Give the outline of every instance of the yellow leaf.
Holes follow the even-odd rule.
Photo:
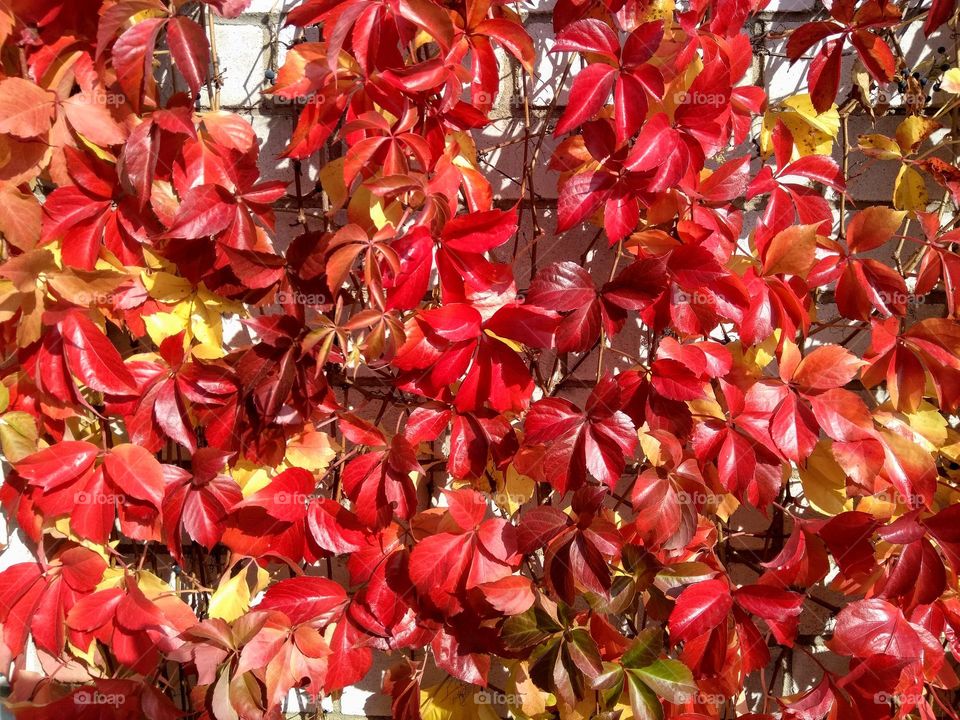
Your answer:
[[[193,286],[188,280],[166,272],[158,272],[152,273],[142,272],[141,280],[148,293],[153,299],[166,304],[177,304],[193,294]]]
[[[102,579],[98,584],[95,589],[97,591],[118,587],[123,583],[125,576],[125,572],[123,568],[108,567],[104,572]]]
[[[941,79],[941,88],[945,91],[954,94],[960,94],[960,68],[951,68],[945,72]]]
[[[511,514],[515,513],[521,506],[532,498],[535,490],[535,483],[531,478],[518,472],[512,463],[507,468],[502,478],[498,478],[497,487],[497,492],[494,498],[497,505]]]
[[[187,330],[188,322],[188,318],[178,313],[162,312],[157,312],[143,317],[144,324],[148,335],[154,343],[158,345],[168,338],[176,335]]]
[[[390,218],[388,217],[387,212],[388,208],[384,207],[382,199],[378,198],[372,203],[370,210],[370,218],[377,230],[381,230],[389,224],[391,224]]]
[[[242,306],[218,296],[211,292],[202,284],[195,289],[187,280],[167,273],[160,272],[144,276],[143,281],[151,296],[166,304],[174,305],[173,310],[158,312],[143,318],[149,336],[157,344],[170,337],[184,332],[186,345],[196,342],[192,352],[201,359],[213,359],[221,357],[225,354],[222,337],[222,320],[224,313],[241,312]]]
[[[337,447],[325,432],[309,431],[302,434],[297,438],[288,442],[285,457],[287,464],[291,466],[304,468],[316,473],[324,472],[336,455]]]
[[[136,573],[136,580],[138,588],[149,598],[153,599],[163,595],[169,595],[172,591],[171,585],[148,570],[138,570]]]
[[[263,488],[269,485],[271,478],[266,468],[259,466],[255,466],[247,461],[241,460],[230,470],[230,474],[241,488],[244,497],[248,497]]]
[[[894,140],[884,135],[878,134],[869,134],[859,136],[858,141],[860,150],[867,156],[883,160],[900,159],[902,155],[901,149],[898,143]]]
[[[0,279],[0,323],[5,323],[15,316],[21,305],[21,300],[20,293],[10,280]]]
[[[723,496],[723,497],[715,512],[718,517],[725,522],[730,519],[740,506],[739,502],[732,494],[728,493]]]
[[[10,462],[14,463],[37,451],[38,434],[36,424],[33,417],[28,413],[21,411],[11,411],[0,417],[0,444],[4,457]]]
[[[472,137],[467,132],[457,131],[452,134],[452,140],[458,147],[459,152],[453,157],[453,164],[459,167],[474,169],[479,169],[476,144]]]
[[[808,94],[800,94],[784,99],[781,110],[769,110],[765,113],[761,130],[761,149],[765,156],[772,152],[772,133],[779,118],[790,131],[795,142],[794,157],[800,157],[814,154],[827,155],[831,153],[833,142],[839,133],[840,121],[836,105],[817,115]]]
[[[925,210],[929,201],[929,197],[924,180],[920,173],[908,165],[902,165],[895,182],[893,201],[894,207],[898,210],[905,210],[913,212],[921,212]]]
[[[222,578],[215,592],[211,595],[208,607],[208,617],[213,618],[218,618],[228,622],[235,620],[244,614],[249,608],[251,596],[250,589],[246,580],[246,572],[244,571],[230,577]]]
[[[846,510],[852,509],[853,504],[846,494],[846,475],[831,453],[827,442],[821,440],[807,460],[806,466],[799,468],[799,476],[806,500],[815,510],[825,515],[834,516]]]
[[[948,428],[946,441],[940,449],[940,454],[955,464],[960,464],[960,434],[952,428]]]
[[[522,353],[523,349],[522,343],[500,336],[488,329],[484,330],[487,335],[500,341],[509,347],[515,352]]]
[[[558,703],[558,709],[560,720],[589,720],[595,716],[595,711],[597,700],[595,692],[588,691],[583,699],[579,701],[573,706],[568,705],[564,702]]]
[[[900,123],[896,131],[896,140],[904,156],[917,150],[918,146],[936,130],[940,127],[940,123],[930,118],[914,115],[906,118]]]
[[[674,0],[653,0],[639,4],[638,9],[641,13],[634,21],[636,26],[649,21],[672,19],[675,5]],[[672,23],[667,23],[668,26]]]
[[[917,410],[912,413],[897,413],[889,403],[874,413],[875,420],[885,427],[896,432],[899,426],[901,435],[909,437],[911,433],[916,443],[923,446],[927,451],[932,453],[947,444],[949,424],[946,418],[941,414],[937,408],[927,401],[923,401]]]
[[[319,172],[319,180],[331,203],[331,211],[339,211],[348,199],[348,191],[344,179],[344,157],[340,157],[326,164]]]
[[[720,419],[725,419],[725,414],[719,403],[712,399],[703,398],[701,399],[690,401],[687,404],[691,412],[699,416],[711,416]]]
[[[782,104],[796,113],[812,126],[833,138],[837,137],[840,127],[840,119],[836,104],[821,113],[816,112],[809,94],[799,94],[783,100]]]
[[[553,695],[542,690],[535,684],[529,676],[528,662],[518,662],[509,677],[506,689],[509,709],[515,716],[525,718],[533,718],[547,713],[547,707],[556,703]]]
[[[350,195],[347,210],[347,216],[349,221],[359,225],[365,229],[371,229],[374,225],[371,219],[371,207],[375,201],[374,196],[366,186],[360,185]]]
[[[776,356],[775,353],[779,338],[779,329],[760,344],[744,349],[739,341],[735,341],[727,346],[733,355],[735,364],[742,368],[752,376],[757,377],[761,375],[766,367],[771,363]]]
[[[500,703],[494,704],[493,699],[499,701],[500,695],[493,696],[493,691],[481,689],[476,686],[461,682],[453,678],[448,677],[437,684],[420,688],[420,713],[422,720],[499,720],[499,716],[494,709]]]
[[[643,427],[638,430],[638,434],[640,447],[645,457],[653,466],[658,467],[662,465],[669,460],[669,457],[662,454],[662,445],[656,437],[648,433],[649,426],[645,423]]]
[[[205,300],[199,293],[197,299],[191,304],[190,325],[191,334],[198,344],[194,350],[195,355],[203,359],[215,359],[225,355],[222,338],[222,308],[218,303]]]

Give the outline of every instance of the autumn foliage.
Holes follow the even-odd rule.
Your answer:
[[[283,16],[297,36],[266,84],[267,102],[296,116],[281,157],[266,157],[247,118],[220,108],[221,71],[210,29],[245,10],[246,0],[9,0],[0,6],[0,287],[2,506],[11,544],[0,577],[0,670],[11,684],[6,704],[18,718],[266,720],[320,707],[357,682],[382,689],[396,718],[564,718],[858,720],[958,718],[960,642],[960,299],[958,123],[960,80],[955,43],[958,9],[953,1],[837,0],[790,27],[756,32],[765,0],[559,0],[552,11],[553,38],[539,57],[520,8],[494,0],[303,0]],[[495,194],[496,162],[475,143],[506,103],[525,123],[495,140],[523,155],[517,202]],[[757,53],[781,54],[810,90],[773,102],[751,69]],[[555,62],[565,98],[537,108],[529,91],[533,75]],[[850,185],[866,176],[892,180],[888,203],[859,202]],[[261,170],[283,162],[296,180],[264,180]]]

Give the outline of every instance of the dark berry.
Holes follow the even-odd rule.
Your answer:
[[[275,80],[278,74],[272,69],[267,69],[265,72],[265,78],[271,81]]]

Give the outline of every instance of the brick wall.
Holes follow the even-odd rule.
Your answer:
[[[545,167],[555,145],[551,129],[567,101],[570,83],[579,66],[575,60],[565,82],[560,82],[568,57],[547,54],[552,45],[551,0],[525,0],[519,4],[538,51],[534,77],[527,77],[506,60],[501,91],[490,126],[475,134],[477,145],[500,202],[509,206],[518,200],[519,181],[538,142],[503,144],[523,136],[526,112],[530,113],[533,134],[539,134],[547,126],[532,174],[536,223],[546,233],[536,245],[538,266],[571,256],[570,247],[586,247],[597,231],[590,226],[565,234],[562,243],[552,233],[556,218],[556,177]],[[253,0],[247,12],[234,19],[218,19],[213,30],[222,75],[221,106],[242,113],[251,123],[261,141],[262,171],[267,178],[288,180],[293,188],[294,166],[276,157],[290,136],[294,121],[294,107],[275,104],[261,93],[270,83],[267,74],[281,65],[287,47],[295,40],[294,29],[282,27],[284,11],[295,4],[295,0]],[[783,56],[784,41],[767,37],[812,18],[821,4],[813,0],[771,0],[766,11],[754,21],[751,30],[758,51],[748,81],[765,87],[772,102],[804,91],[805,64],[791,68]],[[345,691],[340,699],[324,701],[324,708],[333,718],[388,717],[389,705],[378,692],[384,664],[376,665],[363,683]],[[894,172],[879,172],[853,177],[851,191],[853,202],[890,203]],[[899,118],[889,116],[875,120],[865,115],[851,116],[848,131],[851,139],[864,132],[892,132]],[[928,48],[947,43],[936,37],[924,42],[922,36],[908,48],[907,61],[916,63]],[[816,673],[799,662],[792,672],[793,688],[785,688],[784,692],[803,688]],[[295,232],[292,214],[279,213],[278,232],[280,246]],[[535,230],[531,212],[524,212],[521,230],[521,248],[531,245]],[[530,277],[530,251],[516,263],[517,284],[523,288]],[[318,164],[305,162],[301,172],[305,193],[316,183]],[[822,617],[805,617],[801,633],[819,633],[828,614],[825,610]],[[740,523],[745,527],[765,527],[766,520],[744,512]],[[17,552],[3,555],[3,565],[18,561]],[[854,162],[850,171],[856,175],[860,169]],[[585,362],[592,375],[595,363]],[[752,217],[748,206],[747,231]],[[743,581],[751,579],[747,570]]]
[[[502,205],[512,205],[519,200],[520,180],[526,166],[532,166],[533,203],[529,194],[522,201],[527,211],[521,214],[521,247],[536,246],[537,267],[576,255],[592,241],[597,229],[589,226],[567,232],[561,240],[552,233],[556,220],[556,176],[546,166],[556,144],[551,129],[567,102],[572,78],[581,65],[575,59],[564,82],[563,73],[569,57],[547,52],[552,48],[551,0],[524,0],[518,4],[537,51],[534,76],[527,76],[499,50],[502,66],[501,91],[492,114],[494,122],[474,135],[484,168]],[[295,40],[293,28],[282,28],[283,11],[295,4],[295,0],[254,0],[248,11],[236,19],[216,21],[215,31],[223,82],[221,104],[248,117],[261,141],[262,168],[267,177],[294,181],[292,164],[275,158],[289,137],[294,123],[293,107],[274,104],[260,92],[270,84],[266,73],[282,64],[286,48]],[[806,63],[791,67],[784,55],[785,40],[770,38],[823,12],[823,4],[814,0],[771,0],[765,12],[756,17],[750,28],[756,50],[754,63],[746,82],[764,86],[772,103],[805,91]],[[340,718],[388,716],[389,704],[377,694],[384,665],[376,665],[361,686],[347,689],[337,702],[325,701],[324,709]],[[861,156],[851,158],[851,204],[890,204],[895,170],[887,172],[870,167]],[[891,115],[877,119],[857,113],[849,118],[847,131],[852,145],[861,133],[880,132],[891,134],[902,117]],[[807,688],[820,672],[806,657],[799,654],[785,681],[784,694]],[[948,29],[926,41],[922,36],[907,38],[906,60],[915,65],[939,44],[947,44]],[[830,612],[805,615],[799,632],[812,635],[820,634]],[[527,251],[514,264],[518,287],[525,287],[531,272],[531,252]],[[745,510],[738,517],[743,529],[765,529],[768,520]],[[279,215],[278,226],[280,245],[290,235],[293,216]],[[314,164],[302,167],[304,191],[308,191],[316,180],[318,167]],[[510,142],[524,137],[527,112],[531,119],[532,143]],[[745,232],[749,231],[756,210],[748,205]],[[624,338],[629,343],[631,334],[642,344],[639,331],[626,328]],[[545,234],[534,244],[534,218]],[[876,256],[889,259],[892,248],[880,248]],[[755,579],[753,572],[743,568],[743,583]],[[835,604],[842,599],[827,592],[823,599]],[[592,376],[595,362],[582,363]],[[845,60],[845,77],[853,61],[849,56]],[[529,163],[540,144],[537,161]],[[626,362],[613,357],[608,363]],[[828,306],[823,312],[835,315]]]

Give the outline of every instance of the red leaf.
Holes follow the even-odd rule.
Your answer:
[[[73,441],[65,440],[26,457],[15,465],[18,474],[45,491],[49,491],[75,479],[91,469],[99,453],[99,448],[91,443],[83,441]]]
[[[152,454],[140,446],[129,444],[120,444],[111,449],[104,459],[104,467],[110,480],[124,493],[130,497],[150,502],[157,510],[161,509],[164,493],[164,477],[162,465]]]
[[[153,56],[159,32],[168,19],[152,17],[142,20],[125,31],[115,43],[112,52],[113,63],[117,73],[117,79],[134,108],[138,112],[144,107],[147,98],[152,98],[156,88],[156,83],[153,73]]]
[[[0,81],[0,133],[13,135],[20,138],[28,138],[38,136],[48,131],[53,121],[56,97],[49,91],[28,80],[17,77],[8,77]]]
[[[845,348],[838,345],[825,345],[816,348],[804,357],[793,374],[792,380],[803,388],[813,390],[824,390],[841,387],[852,381],[862,365],[862,361]]]
[[[570,228],[588,217],[598,210],[603,203],[612,185],[611,176],[601,173],[586,173],[576,173],[560,186],[558,201],[558,216],[556,232],[560,233]]]
[[[136,391],[136,384],[116,348],[90,319],[82,312],[74,311],[66,314],[60,324],[66,359],[71,373],[93,390],[116,395],[133,395]]]
[[[713,629],[725,620],[733,605],[733,600],[728,585],[721,580],[715,579],[696,583],[687,587],[679,596],[671,613],[668,624],[671,642],[677,643],[692,639]]]
[[[444,227],[442,238],[446,247],[463,252],[478,253],[486,252],[502,245],[517,231],[517,211],[495,210],[460,215],[448,221]]]
[[[898,211],[882,206],[875,206],[864,209],[852,217],[847,227],[846,236],[848,246],[851,252],[864,252],[878,248],[890,240],[902,224],[903,220],[906,215],[906,211]]]
[[[852,43],[864,65],[878,83],[886,83],[891,81],[896,71],[896,59],[890,47],[879,37],[873,33],[865,30],[856,30],[851,37]]]
[[[811,89],[811,97],[814,108],[820,113],[824,112],[830,108],[834,102],[839,88],[842,58],[843,38],[828,42],[816,56],[811,64],[808,77],[808,82]]]
[[[606,57],[613,62],[617,62],[620,50],[620,44],[616,34],[609,25],[596,18],[588,18],[572,23],[563,29],[557,36],[551,52],[574,52],[600,54]]]
[[[905,618],[901,610],[885,600],[876,598],[854,602],[843,608],[837,616],[835,629],[830,645],[838,653],[865,659],[876,654],[890,655],[906,660],[920,658],[923,648],[921,639]]]
[[[298,576],[275,583],[267,588],[263,598],[256,608],[263,610],[278,610],[287,615],[293,625],[307,623],[322,627],[338,619],[347,603],[346,593],[342,586],[335,582],[325,578],[306,576]]]
[[[399,0],[399,11],[402,16],[426,30],[445,49],[452,45],[454,34],[454,26],[449,14],[446,9],[429,0]]]
[[[209,45],[204,30],[195,22],[188,18],[180,16],[169,19],[167,26],[167,43],[176,68],[186,80],[194,97],[199,95],[200,88],[206,77],[210,59]]]
[[[201,185],[190,190],[181,204],[172,224],[166,232],[166,237],[177,238],[200,238],[216,234],[227,228],[235,218],[236,206],[228,192],[218,185]]]
[[[576,75],[570,91],[570,98],[576,98],[576,102],[570,102],[556,127],[554,134],[559,135],[566,133],[582,124],[596,114],[605,104],[610,94],[616,76],[614,68],[602,63],[595,63],[582,70]]]
[[[595,390],[587,411],[581,411],[568,401],[560,398],[550,398],[539,401],[532,406],[525,420],[525,444],[529,446],[544,444],[545,448],[542,460],[543,479],[549,482],[561,493],[580,487],[584,483],[587,469],[597,479],[611,487],[616,486],[625,465],[625,455],[632,454],[638,442],[632,420],[608,402],[612,397],[605,397],[614,381],[608,376]]]

